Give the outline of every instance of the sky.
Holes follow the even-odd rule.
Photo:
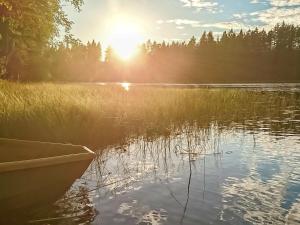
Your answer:
[[[300,0],[195,0],[86,0],[80,13],[68,6],[65,6],[69,18],[74,22],[72,32],[75,36],[85,42],[92,40],[99,41],[105,45],[109,42],[109,37],[114,21],[126,21],[138,27],[140,33],[143,40],[155,40],[159,41],[186,40],[193,36],[198,38],[204,30],[209,31],[213,31],[216,36],[220,35],[225,30],[232,29],[236,30],[254,28],[263,28],[267,30],[274,26],[276,23],[284,21],[288,23],[300,24]]]

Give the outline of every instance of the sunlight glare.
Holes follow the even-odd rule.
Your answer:
[[[109,33],[108,41],[109,45],[111,45],[115,53],[123,60],[128,60],[134,56],[138,51],[138,46],[143,40],[141,33],[141,29],[139,28],[138,24],[128,20],[127,18],[122,18],[124,19],[119,19],[115,21],[111,24],[111,27]]]
[[[125,82],[123,83],[121,83],[122,88],[127,91],[129,91],[130,85],[132,84]]]

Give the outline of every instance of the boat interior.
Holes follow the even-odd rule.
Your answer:
[[[16,161],[28,160],[42,158],[46,158],[56,156],[68,155],[71,154],[86,153],[87,151],[85,148],[79,145],[65,144],[61,144],[45,142],[31,141],[27,141],[11,139],[0,138],[0,163]]]

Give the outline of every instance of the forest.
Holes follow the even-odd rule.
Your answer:
[[[50,1],[43,0],[33,6],[29,4],[33,0],[27,0],[23,2],[7,1],[0,4],[0,78],[9,80],[30,81],[88,82],[139,82],[156,83],[160,82],[175,83],[224,83],[247,82],[300,82],[300,27],[282,22],[268,31],[257,28],[245,31],[227,30],[220,37],[215,35],[211,31],[205,32],[199,37],[193,37],[186,41],[160,42],[150,40],[140,45],[138,53],[129,63],[122,60],[115,54],[112,46],[102,50],[101,44],[93,40],[87,43],[83,43],[70,34],[72,22],[67,17],[58,1],[57,5],[48,5]],[[79,0],[66,1],[79,10],[83,2]],[[64,38],[58,38],[61,27],[64,27]],[[30,11],[25,6],[26,2],[31,6]],[[45,7],[51,8],[45,13]],[[40,29],[31,29],[36,26]]]

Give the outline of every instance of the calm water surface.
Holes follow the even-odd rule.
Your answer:
[[[112,225],[116,224],[129,225],[138,224],[142,225],[209,224],[300,224],[300,105],[296,104],[280,110],[277,117],[269,118],[262,115],[257,115],[256,119],[250,118],[238,123],[234,122],[223,123],[212,118],[208,126],[203,127],[196,124],[184,124],[179,128],[175,128],[166,134],[149,137],[128,138],[128,142],[107,147],[98,151],[98,155],[81,178],[76,181],[64,197],[53,204],[37,209],[33,209],[30,218],[25,221],[35,224],[95,224]],[[275,92],[281,91],[283,95],[296,95],[300,98],[298,89],[293,90],[270,90]],[[273,110],[278,109],[264,101],[265,106]]]

